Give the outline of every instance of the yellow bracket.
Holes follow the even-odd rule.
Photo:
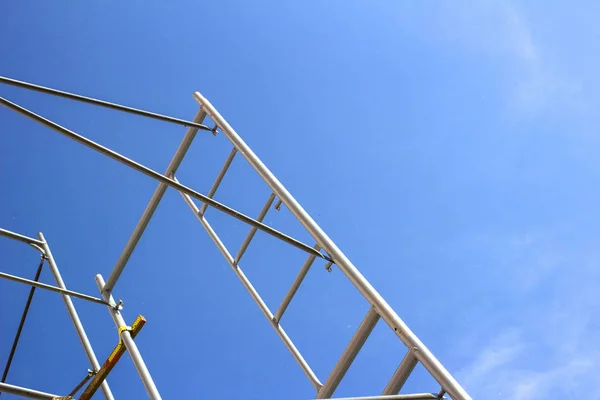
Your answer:
[[[126,348],[121,335],[126,331],[130,332],[131,338],[135,338],[146,322],[146,320],[143,316],[139,315],[131,326],[122,326],[118,328],[119,342],[116,346],[100,369],[79,398],[79,400],[90,400],[102,383],[104,381],[125,352]]]

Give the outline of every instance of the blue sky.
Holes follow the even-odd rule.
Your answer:
[[[474,398],[513,399],[581,398],[600,399],[595,386],[600,369],[598,270],[599,193],[598,131],[599,5],[592,2],[378,2],[173,2],[132,2],[115,4],[38,4],[35,9],[18,2],[5,2],[0,9],[0,75],[191,119],[198,108],[191,95],[196,89],[209,99]],[[164,398],[310,399],[314,390],[178,194],[169,190],[114,291],[124,302],[127,321],[142,313],[149,322],[136,340]],[[96,295],[95,273],[108,276],[157,183],[8,110],[0,108],[0,226],[31,236],[44,231],[69,288]],[[281,323],[323,382],[369,307],[337,268],[328,274],[317,261]],[[2,86],[1,95],[162,172],[181,140],[185,128]],[[37,291],[8,381],[58,394],[69,392],[89,367],[59,296]],[[303,254],[259,233],[240,264],[271,308],[275,310],[305,258]],[[405,352],[388,328],[380,322],[335,395],[374,395],[380,393]],[[231,147],[224,137],[199,134],[177,176],[182,183],[206,193]],[[270,192],[240,157],[236,160],[215,198],[250,215],[257,215]],[[0,282],[0,362],[5,361],[29,289],[5,281]],[[75,301],[98,358],[103,359],[117,342],[116,331],[105,307]],[[1,271],[33,277],[39,255],[20,243],[0,239]],[[145,392],[129,360],[124,358],[108,379],[117,398],[144,398]],[[237,250],[249,227],[211,210],[206,215],[233,253]],[[269,212],[266,222],[305,241],[311,241],[287,210]],[[438,391],[438,386],[419,368],[405,387],[407,392]],[[53,282],[47,268],[41,280]]]

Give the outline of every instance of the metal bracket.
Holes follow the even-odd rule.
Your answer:
[[[114,309],[118,311],[121,311],[123,309],[124,303],[120,298],[117,303],[117,304],[114,305],[113,308]]]

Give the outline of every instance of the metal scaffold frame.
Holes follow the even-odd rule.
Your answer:
[[[382,319],[407,348],[406,354],[380,395],[369,397],[356,397],[351,399],[394,400],[440,399],[447,395],[456,400],[471,400],[470,396],[404,322],[250,148],[207,99],[198,92],[193,93],[200,108],[193,120],[188,121],[11,79],[0,77],[2,83],[176,124],[187,126],[188,129],[164,174],[155,171],[0,96],[0,104],[160,182],[106,282],[98,274],[95,278],[102,298],[98,298],[67,290],[43,235],[39,233],[39,239],[33,239],[1,229],[0,235],[30,244],[42,253],[42,261],[47,261],[57,283],[57,287],[37,282],[39,271],[34,281],[1,273],[0,277],[27,284],[32,288],[7,366],[9,367],[35,288],[51,290],[61,294],[90,363],[91,370],[87,379],[94,377],[89,384],[101,388],[105,399],[114,399],[105,377],[111,370],[104,367],[116,361],[110,357],[104,365],[100,366],[73,305],[72,297],[106,305],[118,329],[120,340],[113,354],[128,352],[151,400],[162,399],[134,340],[137,330],[127,326],[121,312],[121,303],[113,300],[113,290],[164,194],[169,187],[179,192],[225,259],[299,365],[316,391],[316,399],[331,398],[378,321]],[[318,259],[325,259],[327,269],[337,266],[371,306],[365,317],[327,378],[321,382],[280,324],[282,317],[312,265]],[[275,313],[268,307],[241,268],[240,261],[258,229],[307,253],[307,259]],[[215,135],[220,131],[234,146],[206,196],[179,182],[176,177],[177,171],[199,129]],[[213,199],[233,160],[237,154],[241,155],[259,175],[272,191],[259,215],[253,218]],[[225,246],[204,215],[209,206],[250,225],[251,229],[235,256]],[[267,225],[263,221],[276,199],[276,210],[283,204],[295,217],[312,237],[315,245],[306,244]],[[438,392],[418,394],[398,394],[418,363],[426,369],[442,388]],[[4,383],[5,375],[0,386],[0,391],[35,399],[57,399],[61,397]],[[207,116],[214,124],[213,129],[202,123]],[[76,389],[84,387],[86,379]]]

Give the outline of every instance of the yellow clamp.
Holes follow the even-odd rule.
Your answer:
[[[124,331],[129,331],[133,340],[139,332],[146,322],[146,319],[141,315],[139,315],[131,326],[121,326],[118,328],[119,342],[111,354],[109,355],[108,360],[111,362],[117,358],[119,353],[123,350],[124,346],[125,346],[121,336]]]
[[[122,326],[118,328],[118,331],[119,339],[121,339],[121,336],[124,331],[129,331],[131,334],[131,336],[133,339],[145,324],[146,323],[146,319],[141,315],[139,315],[134,321],[132,325],[130,326]]]
[[[125,331],[129,331],[131,332],[133,330],[131,326],[120,326],[118,329],[118,334],[119,338],[121,338],[121,334]]]

